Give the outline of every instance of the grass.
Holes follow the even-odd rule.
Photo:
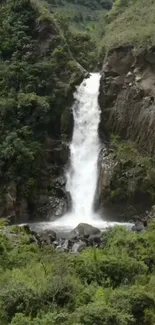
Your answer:
[[[145,49],[149,49],[155,45],[155,2],[151,0],[145,1],[147,0],[131,0],[128,5],[126,4],[122,9],[120,4],[119,6],[120,1],[116,1],[116,4],[109,14],[108,20],[110,21],[106,28],[105,36],[103,40],[104,45],[107,51],[122,46],[133,46],[137,52],[141,52]]]

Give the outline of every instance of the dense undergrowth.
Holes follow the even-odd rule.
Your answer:
[[[155,293],[154,289],[155,283],[155,223],[151,222],[146,232],[138,234],[133,233],[122,227],[117,227],[110,231],[103,234],[104,242],[104,248],[92,248],[86,249],[79,255],[75,255],[67,253],[59,253],[55,251],[52,246],[47,246],[39,248],[25,232],[17,228],[8,229],[1,225],[0,264],[0,323],[4,325],[59,325],[109,325],[113,324],[120,325],[153,325],[155,320]]]

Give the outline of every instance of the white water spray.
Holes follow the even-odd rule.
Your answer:
[[[93,206],[98,174],[97,171],[97,164],[100,147],[100,143],[98,135],[98,127],[100,119],[100,111],[98,101],[100,78],[100,73],[92,73],[89,78],[85,79],[77,89],[74,95],[75,101],[73,108],[74,128],[72,140],[70,147],[70,168],[67,173],[67,183],[66,188],[68,192],[70,192],[72,200],[72,211],[54,223],[55,225],[73,228],[77,225],[82,222],[93,224],[96,224],[97,220],[101,223],[104,223],[100,219],[93,211]]]
[[[76,101],[73,107],[74,127],[72,142],[70,146],[71,158],[71,166],[67,176],[67,190],[71,193],[72,201],[72,214],[78,223],[81,222],[91,222],[93,218],[93,204],[97,181],[97,162],[100,148],[100,144],[98,136],[98,126],[100,119],[100,112],[98,104],[98,101],[100,74],[94,73],[79,86],[74,96],[75,96]]]

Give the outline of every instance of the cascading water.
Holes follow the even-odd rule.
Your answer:
[[[98,126],[100,119],[100,110],[98,104],[98,99],[100,79],[100,74],[96,73],[92,73],[89,78],[85,79],[77,89],[76,93],[74,95],[75,99],[75,103],[73,106],[74,128],[72,140],[70,147],[70,167],[67,173],[67,191],[70,192],[72,200],[72,208],[71,212],[52,222],[39,223],[34,225],[34,229],[55,229],[64,232],[75,227],[82,222],[97,226],[102,229],[119,224],[128,226],[132,226],[131,224],[114,222],[107,222],[102,220],[99,216],[94,213],[93,208],[94,199],[98,177],[97,166],[98,157],[100,149],[100,143],[98,135]]]
[[[72,211],[59,219],[51,223],[52,228],[67,229],[72,229],[80,223],[88,223],[92,225],[97,226],[103,229],[109,226],[114,226],[118,222],[106,222],[101,219],[100,216],[94,213],[93,208],[94,200],[96,189],[98,174],[97,169],[97,165],[100,148],[100,143],[98,135],[98,127],[100,120],[100,109],[98,104],[98,100],[100,80],[100,73],[92,73],[89,78],[85,79],[77,89],[74,95],[75,99],[75,102],[73,106],[74,128],[72,140],[70,147],[70,167],[67,173],[67,183],[66,188],[68,192],[70,192],[72,200]]]
[[[70,147],[70,167],[67,173],[67,183],[66,187],[68,192],[70,192],[72,200],[72,211],[60,219],[54,222],[55,226],[62,226],[72,228],[81,222],[96,224],[97,220],[102,223],[100,219],[93,211],[93,206],[98,174],[97,171],[97,164],[100,147],[100,143],[98,135],[98,127],[100,119],[100,111],[98,103],[99,88],[100,82],[100,73],[92,73],[89,78],[85,79],[77,89],[74,95],[76,101],[73,106],[74,128],[72,140]]]
[[[100,146],[98,135],[98,126],[100,119],[100,112],[98,104],[98,99],[100,78],[100,74],[95,73],[90,75],[90,77],[82,82],[74,96],[75,96],[76,101],[73,107],[74,127],[72,142],[70,146],[71,160],[71,166],[67,176],[67,190],[71,193],[72,201],[72,214],[76,221],[77,222],[91,222],[93,217],[93,204],[97,180],[97,163]]]

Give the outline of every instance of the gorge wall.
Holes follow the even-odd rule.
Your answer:
[[[134,48],[128,47],[120,47],[111,51],[103,64],[99,100],[101,111],[101,120],[99,128],[99,133],[101,138],[109,143],[109,150],[103,155],[99,186],[99,194],[101,206],[106,205],[108,200],[116,209],[117,204],[120,212],[124,215],[124,210],[127,215],[135,214],[136,209],[145,210],[154,203],[154,198],[155,188],[154,184],[155,176],[154,151],[155,147],[155,103],[154,99],[155,93],[155,53],[153,48],[148,51],[145,51],[139,55],[135,55]]]
[[[155,3],[150,0],[146,4],[146,1],[130,1],[116,0],[111,10],[106,18],[106,24],[100,52],[105,54],[102,72],[99,101],[101,109],[101,121],[99,129],[100,138],[107,144],[107,149],[101,153],[100,162],[101,165],[98,188],[100,206],[111,205],[115,210],[118,205],[122,213],[127,210],[140,211],[144,211],[155,203],[155,172],[154,151],[155,143],[154,139],[155,115],[155,103],[154,99],[155,93],[155,56],[154,21]]]
[[[132,48],[124,47],[117,49],[110,53],[102,69],[102,78],[100,90],[100,95],[99,99],[102,110],[102,119],[100,127],[101,132],[103,129],[106,133],[110,132],[119,134],[124,139],[129,139],[135,141],[140,149],[145,151],[152,155],[154,154],[155,144],[155,104],[154,100],[155,94],[155,53],[153,49],[148,52],[146,51],[138,56],[134,55]]]

